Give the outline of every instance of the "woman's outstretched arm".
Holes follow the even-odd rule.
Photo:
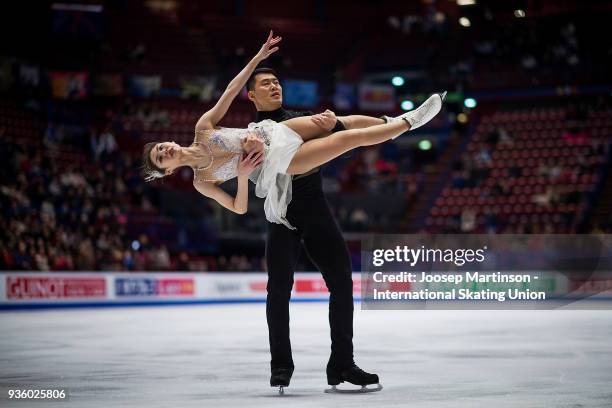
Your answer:
[[[250,76],[260,62],[279,49],[279,47],[273,47],[280,42],[282,38],[273,36],[273,31],[270,31],[269,35],[265,43],[260,50],[249,62],[243,69],[228,85],[226,89],[214,107],[202,115],[196,125],[196,130],[209,129],[213,128],[224,116],[227,112],[232,102],[246,84]]]

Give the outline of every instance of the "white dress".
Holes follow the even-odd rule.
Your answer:
[[[196,131],[194,144],[207,146],[212,154],[213,160],[194,171],[194,180],[221,183],[237,176],[238,164],[243,153],[240,141],[252,133],[258,136],[264,141],[264,159],[261,165],[257,167],[248,178],[255,183],[255,194],[261,198],[265,198],[264,207],[266,218],[270,222],[282,224],[291,229],[295,229],[286,219],[287,208],[292,198],[292,191],[291,176],[285,173],[293,157],[303,141],[297,133],[283,124],[268,119],[257,123],[251,123],[247,129],[223,128]]]

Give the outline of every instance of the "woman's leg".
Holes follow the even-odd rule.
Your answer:
[[[405,121],[410,124],[410,129],[416,129],[422,126],[434,118],[439,113],[442,108],[442,102],[446,96],[446,92],[439,94],[433,94],[422,103],[419,107],[394,118],[387,118],[388,120],[379,119],[368,116],[357,115],[343,116],[339,118],[347,129],[351,130],[355,130],[372,127],[385,126],[382,122],[396,122]],[[300,135],[305,142],[311,139],[318,138],[329,135],[331,133],[322,129],[313,122],[310,116],[305,116],[300,118],[291,119],[282,123],[288,126]]]
[[[311,121],[311,116],[305,116],[287,120],[282,123],[290,128],[300,135],[305,142],[311,139],[323,137],[330,135],[332,133],[324,130]],[[354,129],[365,128],[386,123],[383,119],[360,115],[339,116],[338,118],[344,125],[347,130]]]
[[[327,137],[309,140],[302,145],[300,147],[294,156],[287,170],[287,174],[301,174],[330,161],[348,151],[358,147],[378,144],[397,136],[410,129],[410,125],[406,122],[402,120],[394,123],[373,126],[363,129],[354,129],[337,132]],[[296,118],[283,123],[294,130],[304,138],[301,131],[310,132],[309,135],[314,133],[314,130],[303,121],[291,122],[297,119],[305,119],[303,118]],[[308,119],[308,121],[313,127],[318,127]]]
[[[352,129],[366,128],[377,125],[386,124],[385,120],[378,118],[368,116],[360,115],[350,115],[348,116],[339,116],[338,118],[344,125],[347,130]]]

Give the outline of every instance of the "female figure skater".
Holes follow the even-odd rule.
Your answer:
[[[338,118],[348,129],[332,134],[322,128],[323,119],[332,112],[328,112],[308,117],[298,117],[279,123],[268,120],[249,125],[248,129],[220,128],[216,127],[258,64],[279,49],[276,45],[281,41],[281,37],[274,37],[271,31],[266,42],[255,56],[239,74],[231,81],[215,106],[201,116],[195,127],[195,139],[192,145],[184,148],[173,142],[152,142],[145,145],[143,155],[144,171],[147,182],[171,174],[180,166],[190,166],[194,172],[193,184],[198,192],[217,201],[222,206],[238,214],[246,214],[248,202],[248,178],[256,184],[255,195],[265,199],[264,207],[267,220],[295,229],[285,218],[288,204],[291,200],[291,175],[304,173],[329,161],[356,147],[378,144],[398,136],[406,131],[417,128],[428,122],[440,111],[445,94],[434,94],[418,108],[394,118],[385,116],[386,123],[365,128],[351,128],[351,116]],[[238,178],[237,194],[234,198],[217,185],[234,177]]]

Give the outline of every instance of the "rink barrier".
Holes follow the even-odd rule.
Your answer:
[[[174,305],[261,303],[266,301],[267,274],[263,272],[244,273],[224,272],[204,272],[200,273],[166,272],[162,273],[130,272],[105,273],[95,272],[61,272],[43,273],[21,272],[3,272],[0,276],[0,310],[59,308],[148,306]],[[325,283],[319,273],[295,273],[292,301],[301,302],[327,301],[329,296]],[[356,299],[360,294],[360,273],[353,273],[353,289]]]
[[[26,310],[49,309],[91,308],[133,307],[164,306],[216,305],[245,304],[262,304],[267,301],[264,299],[225,299],[221,300],[187,300],[167,301],[163,300],[159,301],[131,302],[73,302],[51,303],[46,302],[34,303],[8,304],[0,304],[0,311],[5,310]],[[291,299],[292,302],[304,303],[327,302],[327,299]],[[360,302],[360,298],[355,297],[354,300]]]
[[[24,272],[1,272],[0,277],[0,310],[65,308],[135,307],[173,305],[202,305],[256,303],[263,303],[266,299],[267,274],[263,272],[244,273],[218,272],[187,273],[181,272],[150,273],[144,272],[60,272],[46,273]],[[295,274],[291,300],[295,302],[326,302],[330,296],[321,274],[300,272]],[[361,300],[361,273],[353,273],[353,292],[356,302]],[[589,300],[604,301],[611,301],[612,297],[609,292]],[[562,292],[552,296],[548,300],[561,299]],[[568,299],[566,294],[563,299]]]

